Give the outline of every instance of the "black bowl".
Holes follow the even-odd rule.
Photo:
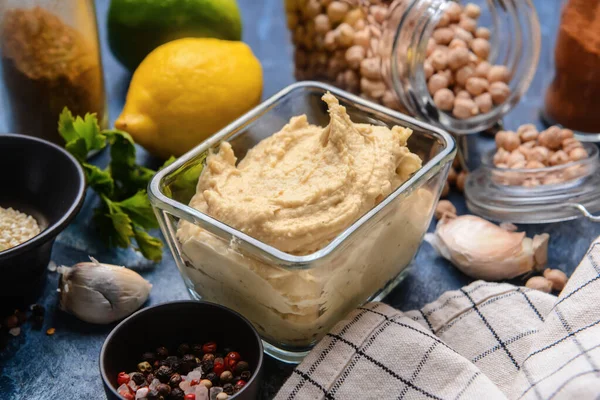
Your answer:
[[[0,252],[0,299],[3,304],[10,304],[26,298],[36,292],[43,284],[47,267],[50,260],[52,246],[56,237],[78,213],[85,197],[85,177],[84,172],[77,160],[61,147],[43,140],[27,136],[11,134],[0,134],[0,206],[6,208],[11,207],[34,217],[42,229],[41,233],[29,240],[15,247]]]
[[[214,340],[218,346],[231,347],[238,351],[249,364],[253,375],[244,388],[229,399],[255,399],[259,390],[263,360],[263,348],[261,339],[249,321],[236,312],[216,304],[200,301],[179,301],[161,304],[138,311],[116,326],[106,339],[103,345],[100,356],[100,369],[106,394],[109,400],[123,399],[117,392],[117,374],[122,371],[128,372],[135,371],[143,353],[164,345],[171,353],[182,343],[203,343]]]

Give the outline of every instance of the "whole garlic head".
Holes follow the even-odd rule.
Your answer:
[[[137,273],[125,267],[107,264],[103,264],[92,258],[92,262],[79,263],[71,267],[61,266],[56,270],[62,274],[59,282],[60,296],[60,309],[73,314],[83,321],[98,324],[107,324],[122,319],[136,311],[148,298],[152,285]]]
[[[444,218],[438,223],[435,233],[426,235],[425,240],[430,243],[439,254],[448,260],[465,274],[473,278],[493,281],[513,278],[530,271],[544,266],[547,261],[547,246],[549,238],[548,234],[537,235],[533,238],[527,238],[524,232],[511,232],[477,216],[465,215],[454,218]]]

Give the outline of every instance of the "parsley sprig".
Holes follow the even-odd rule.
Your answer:
[[[100,196],[101,204],[95,211],[94,220],[101,235],[109,246],[130,247],[135,239],[136,250],[140,251],[145,258],[157,262],[161,260],[163,244],[161,240],[148,234],[147,230],[158,228],[158,224],[154,214],[146,192],[148,183],[156,171],[136,164],[135,143],[128,133],[118,130],[101,130],[95,114],[86,114],[84,118],[76,117],[65,107],[59,117],[58,130],[66,142],[66,148],[81,164],[85,172],[88,185]],[[102,149],[110,145],[110,164],[105,170],[86,162],[89,152]],[[172,157],[165,165],[173,161]]]

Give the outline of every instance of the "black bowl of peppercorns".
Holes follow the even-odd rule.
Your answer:
[[[141,310],[124,320],[109,334],[102,348],[100,358],[100,370],[108,399],[119,399],[132,400],[136,398],[155,400],[255,399],[258,392],[263,360],[263,347],[259,335],[250,323],[239,314],[225,307],[208,302],[190,301],[182,301],[161,304]]]

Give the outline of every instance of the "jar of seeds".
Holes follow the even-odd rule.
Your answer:
[[[540,52],[540,28],[535,10],[530,0],[506,0],[501,3],[478,0],[463,4],[447,0],[286,0],[287,23],[295,46],[296,79],[325,81],[390,108],[410,114],[456,134],[463,134],[481,131],[491,127],[516,105],[529,86],[535,72]]]
[[[105,127],[107,120],[106,104],[95,11],[93,0],[63,0],[59,1],[39,0],[6,0],[0,2],[0,71],[3,81],[1,85],[4,105],[0,110],[0,115],[6,124],[6,128],[12,132],[36,136],[64,146],[64,141],[57,132],[59,113],[67,106],[75,116],[87,113],[96,113],[101,125]]]

